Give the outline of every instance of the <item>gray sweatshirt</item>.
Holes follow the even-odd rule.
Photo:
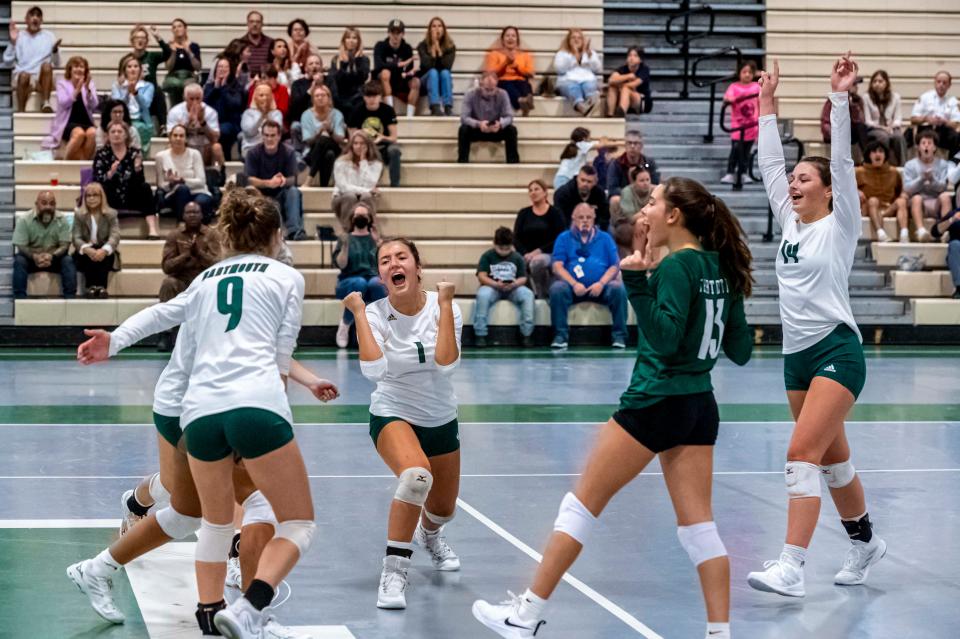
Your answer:
[[[461,123],[472,128],[479,128],[480,122],[490,122],[496,120],[500,122],[501,127],[506,127],[512,124],[513,114],[508,95],[505,90],[499,88],[491,95],[485,94],[481,88],[475,88],[467,93],[463,101]]]
[[[919,194],[932,197],[938,196],[948,188],[948,174],[951,166],[949,162],[936,156],[932,164],[925,164],[918,158],[910,159],[903,167],[903,189],[909,195]],[[932,172],[932,182],[924,184],[924,174],[927,170]]]

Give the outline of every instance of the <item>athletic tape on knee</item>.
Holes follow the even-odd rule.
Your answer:
[[[278,524],[276,528],[276,537],[283,538],[288,540],[298,547],[301,558],[305,555],[312,543],[316,528],[316,524],[310,520],[288,520]]]
[[[234,527],[233,522],[221,525],[213,524],[202,518],[200,527],[197,533],[198,539],[195,551],[195,557],[196,561],[215,563],[227,561],[234,534]]]
[[[833,489],[842,488],[852,482],[856,475],[855,469],[849,459],[846,461],[834,464],[819,466],[828,487]]]
[[[718,534],[715,522],[710,521],[686,526],[679,526],[677,532],[679,540],[695,567],[702,563],[709,560],[727,555],[725,547]]]
[[[242,527],[253,524],[262,523],[270,524],[276,527],[277,521],[274,513],[268,501],[258,489],[250,494],[244,501],[242,505],[243,512]]]
[[[424,509],[423,511],[424,515],[429,521],[438,526],[442,526],[454,519],[455,515],[455,511],[448,516],[443,516],[437,515],[428,511],[429,510]]]
[[[406,468],[399,476],[397,488],[394,496],[397,500],[417,506],[423,506],[431,489],[433,481],[433,477],[429,470],[421,467]]]
[[[820,472],[819,466],[806,462],[790,461],[785,464],[785,481],[788,495],[790,499],[813,497],[820,497],[821,489],[819,476]]]
[[[584,545],[596,523],[597,519],[572,492],[568,492],[562,500],[554,526],[555,531],[563,532]]]
[[[148,487],[149,493],[154,502],[154,507],[163,507],[170,501],[170,494],[163,485],[160,477],[160,473],[156,473],[151,476]]]
[[[197,517],[189,517],[179,513],[173,509],[173,507],[168,505],[156,512],[156,519],[158,524],[165,534],[172,539],[182,539],[198,531],[201,526],[201,518]]]

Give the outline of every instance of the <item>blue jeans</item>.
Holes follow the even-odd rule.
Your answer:
[[[41,271],[59,272],[61,277],[61,292],[63,297],[69,299],[75,297],[77,285],[76,269],[72,256],[68,255],[53,259],[49,268],[38,268],[32,257],[18,252],[14,257],[13,290],[15,298],[19,299],[26,298],[28,278],[29,274]]]
[[[952,276],[953,283],[955,287],[960,287],[960,240],[952,240],[948,243],[947,264]]]
[[[189,187],[184,184],[179,184],[173,191],[166,193],[161,206],[164,208],[170,208],[175,216],[178,222],[182,221],[183,211],[187,204],[195,202],[200,206],[204,223],[209,223],[213,217],[213,198],[205,193],[192,194]]]
[[[575,304],[588,301],[602,304],[608,307],[612,316],[612,335],[613,341],[625,342],[627,335],[627,295],[621,282],[615,281],[607,283],[599,297],[583,296],[576,296],[573,291],[573,287],[563,280],[557,280],[551,285],[549,299],[551,314],[551,321],[554,331],[555,340],[567,341],[569,336],[568,312],[570,307]]]
[[[434,68],[427,71],[424,77],[424,82],[426,83],[429,103],[431,106],[442,104],[448,106],[453,106],[453,88],[451,71],[447,69],[439,70]]]
[[[296,185],[282,187],[278,192],[268,196],[276,202],[280,209],[286,232],[286,240],[305,240],[306,236],[303,226],[303,217],[302,194]]]
[[[557,84],[557,91],[575,105],[584,101],[586,99],[598,95],[598,87],[596,79],[584,82],[578,82],[562,81]]]
[[[361,276],[353,276],[343,278],[338,280],[335,290],[335,295],[336,299],[341,300],[348,296],[351,292],[359,292],[367,304],[386,297],[387,292],[385,287],[377,276],[368,279]],[[343,320],[345,324],[352,324],[354,321],[354,315],[348,310],[344,308],[343,315]]]
[[[477,291],[473,322],[475,336],[486,336],[488,332],[488,318],[491,307],[499,300],[508,299],[516,306],[518,311],[520,332],[524,336],[530,336],[533,332],[535,324],[534,312],[535,308],[535,297],[533,291],[525,286],[517,287],[507,293],[489,286],[484,285],[479,287]]]

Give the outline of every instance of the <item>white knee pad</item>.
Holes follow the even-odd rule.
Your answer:
[[[843,487],[852,482],[856,475],[855,469],[849,459],[846,461],[834,464],[819,466],[828,487],[834,489]]]
[[[276,527],[276,537],[282,538],[286,539],[296,545],[299,551],[301,557],[303,557],[312,543],[316,528],[316,524],[310,520],[289,520],[279,523]]]
[[[718,534],[715,522],[709,521],[686,526],[678,527],[677,532],[679,540],[695,567],[702,563],[709,560],[727,555],[725,547]]]
[[[233,522],[221,525],[213,524],[203,519],[197,534],[198,542],[195,551],[195,557],[196,561],[215,563],[227,561],[232,542],[235,532]]]
[[[442,516],[434,514],[424,509],[423,514],[429,521],[438,526],[442,526],[448,523],[455,518],[455,511],[448,516]]]
[[[154,507],[162,507],[168,504],[170,499],[170,494],[163,485],[160,477],[160,473],[155,473],[150,477],[148,490],[150,495],[154,502]]]
[[[563,532],[584,545],[596,523],[597,519],[572,492],[568,492],[562,500],[554,526],[555,531]]]
[[[397,487],[394,498],[400,501],[417,506],[423,506],[431,489],[433,481],[433,477],[429,470],[421,467],[413,467],[405,470],[399,475]]]
[[[181,514],[174,510],[171,505],[161,509],[156,512],[156,519],[158,524],[165,534],[172,539],[182,539],[196,532],[201,526],[201,518],[197,517],[189,517]]]
[[[242,505],[243,513],[242,526],[260,523],[272,524],[276,529],[277,523],[275,515],[269,503],[258,489],[249,495]]]
[[[813,497],[821,497],[820,472],[819,466],[810,463],[797,461],[788,461],[785,466],[785,481],[788,495],[790,499]]]

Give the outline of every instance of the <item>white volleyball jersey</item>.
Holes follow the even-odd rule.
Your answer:
[[[428,427],[440,426],[457,418],[458,403],[449,374],[459,362],[459,358],[449,366],[439,367],[435,361],[438,325],[440,311],[437,292],[427,292],[426,304],[416,316],[402,315],[390,305],[388,297],[366,305],[366,315],[374,337],[386,360],[386,371],[380,376],[371,376],[365,369],[363,373],[378,384],[371,396],[370,413],[383,417],[399,417],[417,426]],[[454,323],[458,353],[460,349],[463,320],[459,307],[453,303]]]
[[[783,354],[789,354],[801,351],[819,342],[841,324],[845,324],[860,335],[850,304],[848,282],[861,229],[861,215],[853,161],[850,154],[850,118],[847,92],[831,93],[831,175],[833,202],[833,213],[811,224],[802,223],[793,208],[786,175],[784,157],[775,114],[761,117],[759,123],[759,162],[766,191],[774,214],[782,228],[782,238],[776,260],[781,318],[783,327]]]
[[[180,417],[182,412],[182,401],[188,386],[196,346],[188,325],[183,325],[180,330],[170,359],[157,381],[154,392],[153,412],[167,417]]]

